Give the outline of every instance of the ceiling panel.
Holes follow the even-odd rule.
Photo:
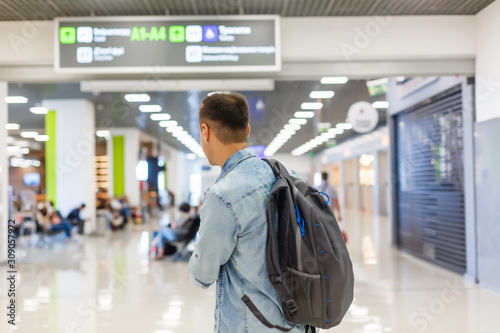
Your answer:
[[[359,0],[214,0],[87,0],[80,1],[62,0],[45,1],[22,0],[2,0],[0,4],[0,21],[7,21],[51,19],[60,16],[92,16],[161,15],[208,15],[269,14],[280,15],[284,17],[311,16],[359,16],[382,15],[475,15],[495,0],[467,0],[459,2],[455,0],[429,0],[425,1],[405,0],[377,0],[373,1]]]

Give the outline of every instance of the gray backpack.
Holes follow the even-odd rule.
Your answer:
[[[266,264],[270,280],[281,299],[285,317],[294,327],[288,328],[270,324],[246,294],[241,298],[251,311],[265,326],[287,332],[294,328],[296,324],[302,324],[315,333],[315,327],[327,329],[339,324],[352,303],[354,280],[351,260],[343,236],[333,213],[325,201],[323,194],[300,179],[290,175],[282,164],[275,160],[265,160],[278,178],[269,197],[267,212],[268,232],[266,251]]]

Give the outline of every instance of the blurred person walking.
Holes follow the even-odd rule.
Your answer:
[[[325,193],[328,197],[329,202],[328,204],[335,213],[335,208],[337,211],[337,220],[338,222],[342,221],[342,220],[339,203],[338,200],[338,196],[337,192],[333,186],[328,183],[328,173],[326,172],[322,172],[321,177],[322,177],[322,181],[319,187],[317,187],[318,191]]]

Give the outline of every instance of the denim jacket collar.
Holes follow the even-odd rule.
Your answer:
[[[249,148],[245,148],[236,152],[228,158],[221,170],[221,171],[216,181],[216,183],[218,182],[225,177],[228,172],[237,164],[244,160],[255,156]]]

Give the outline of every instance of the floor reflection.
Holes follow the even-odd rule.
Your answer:
[[[60,244],[49,249],[21,246],[17,250],[18,283],[17,290],[17,325],[13,327],[4,323],[0,324],[0,332],[142,332],[165,333],[189,332],[206,333],[213,331],[214,289],[202,290],[193,287],[189,280],[186,261],[151,261],[149,254],[150,234],[159,222],[151,221],[146,225],[129,225],[126,230],[107,234],[102,237],[86,237],[81,243]],[[344,218],[348,238],[348,245],[354,263],[356,280],[354,303],[340,326],[327,331],[336,332],[396,332],[400,333],[443,332],[466,333],[487,332],[499,332],[500,318],[496,313],[500,307],[500,294],[488,290],[466,281],[463,277],[414,258],[391,247],[391,230],[388,218],[346,211]],[[0,282],[1,289],[6,291],[6,280]]]

